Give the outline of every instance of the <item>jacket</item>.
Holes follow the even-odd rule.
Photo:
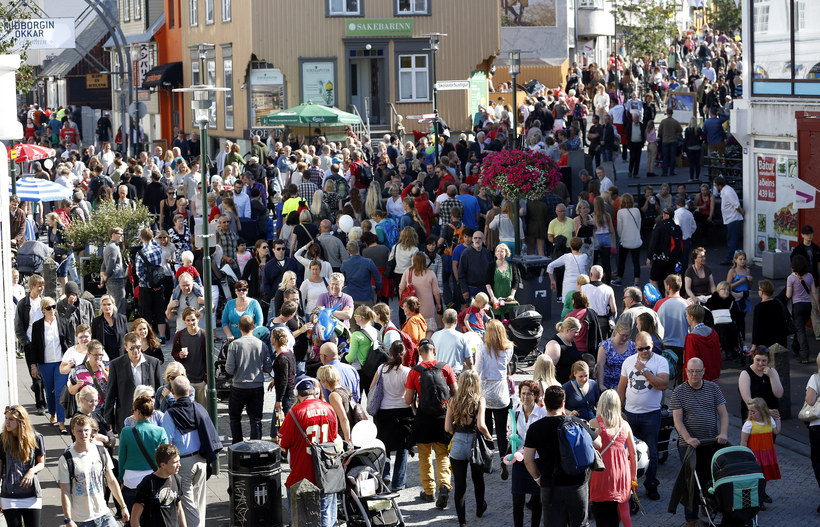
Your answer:
[[[592,308],[587,308],[584,320],[588,327],[586,338],[587,338],[587,350],[597,350],[601,342],[605,341],[604,331],[600,324],[599,315]]]
[[[719,337],[716,331],[707,327],[710,332],[706,335],[701,335],[696,332],[691,332],[685,336],[684,351],[683,365],[687,364],[691,358],[700,358],[704,365],[703,380],[716,382],[720,376],[722,362],[721,349]],[[684,368],[683,375],[684,382],[688,379],[688,376]]]
[[[181,434],[197,431],[201,444],[199,454],[209,462],[216,460],[218,452],[222,450],[223,446],[215,427],[204,407],[189,398],[180,398],[165,412],[173,421],[174,425]]]
[[[29,344],[30,341],[27,335],[30,319],[31,299],[30,295],[27,295],[19,301],[16,307],[14,324],[15,322],[15,334],[18,341],[21,346],[25,346]],[[39,298],[35,301],[40,302]]]
[[[303,273],[303,266],[299,264],[295,259],[289,257],[285,257],[284,264],[280,266],[278,262],[275,258],[271,258],[266,264],[263,273],[263,290],[265,295],[270,299],[274,298],[277,290],[281,282],[283,274],[287,271],[292,271],[296,273],[298,281],[301,281],[301,277]]]
[[[106,422],[110,423],[115,433],[119,433],[126,418],[133,414],[132,408],[135,386],[130,359],[128,355],[123,355],[111,361],[109,368],[108,386],[104,406],[104,415]],[[145,362],[140,365],[142,384],[152,386],[156,391],[163,383],[160,369],[160,362],[155,358],[147,355],[143,355]]]
[[[690,127],[686,127],[684,134],[684,144],[687,149],[692,150],[700,150],[705,140],[705,136],[703,131],[699,126],[694,129]]]
[[[668,507],[668,512],[674,514],[679,503],[689,510],[696,511],[700,503],[699,498],[698,486],[695,477],[696,472],[703,488],[703,493],[707,492],[706,485],[711,479],[711,462],[714,454],[724,446],[717,443],[717,439],[705,439],[700,441],[701,445],[697,449],[689,448],[684,456],[678,475],[673,486]]]
[[[483,247],[478,252],[472,247],[464,250],[459,258],[458,273],[458,282],[462,293],[469,293],[469,286],[484,290],[486,283],[486,272],[487,266],[493,262],[493,257],[489,250]]]
[[[672,257],[670,240],[674,236],[682,241],[682,232],[679,226],[672,219],[668,219],[658,222],[653,230],[647,252],[648,258],[652,259],[653,256],[663,256]]]
[[[32,325],[32,332],[31,345],[26,350],[26,358],[28,363],[35,364],[44,364],[45,344],[44,327],[45,329],[45,319],[41,318]],[[68,327],[66,320],[56,316],[60,343],[61,355],[65,353],[73,341],[73,333],[69,336]]]
[[[86,324],[90,326],[95,317],[95,312],[94,305],[89,301],[83,298],[78,298],[76,302],[72,305],[68,304],[67,299],[63,298],[57,302],[57,310],[58,316],[65,319],[68,326],[69,335],[72,335],[71,341],[73,342],[77,325]]]
[[[10,232],[10,236],[11,240],[16,240],[18,249],[25,241],[26,215],[22,209],[18,208],[15,214],[11,215]]]
[[[112,361],[116,358],[124,354],[123,339],[128,331],[127,320],[125,316],[118,313],[113,314],[114,329],[117,336],[117,349],[113,350],[105,349]],[[104,315],[100,315],[92,320],[91,325],[91,335],[93,339],[105,344],[104,328],[105,320]]]
[[[646,141],[646,131],[645,133],[646,125],[643,123],[637,123],[641,131],[640,136],[640,140],[636,143],[632,141],[632,129],[634,124],[631,119],[625,123],[624,128],[625,137],[626,141],[630,144],[639,144],[643,147]]]

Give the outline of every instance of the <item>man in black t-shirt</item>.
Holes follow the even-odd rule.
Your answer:
[[[564,418],[565,392],[561,386],[553,386],[546,389],[544,397],[547,416],[533,423],[530,427],[525,440],[524,459],[526,468],[541,488],[541,500],[545,527],[563,527],[565,510],[571,527],[587,526],[588,522],[590,468],[578,475],[565,475],[561,468],[558,432]],[[591,430],[585,421],[572,417],[571,419],[581,425],[592,437],[595,448],[599,450],[603,447],[601,440],[596,433]],[[539,457],[535,458],[536,452]]]
[[[186,527],[186,521],[181,502],[180,480],[178,474],[180,466],[180,457],[178,448],[171,444],[162,444],[158,448],[154,456],[158,468],[154,473],[145,477],[137,488],[131,515],[135,520],[134,524],[153,527]]]

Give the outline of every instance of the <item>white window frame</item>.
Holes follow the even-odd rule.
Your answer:
[[[130,11],[131,4],[131,0],[123,0],[122,14],[122,18],[124,22],[129,22],[131,14]]]
[[[222,61],[223,63],[223,87],[231,89],[228,91],[224,92],[224,100],[223,98],[224,111],[223,111],[225,122],[224,128],[227,130],[234,130],[235,108],[235,103],[233,91],[233,70],[232,57],[223,57]],[[230,79],[226,78],[229,71],[230,73]],[[227,103],[230,99],[230,105]],[[230,116],[229,113],[229,107],[230,109]]]
[[[215,56],[208,56],[205,60],[205,66],[206,70],[205,77],[206,84],[216,86],[216,60]],[[218,120],[218,107],[216,93],[211,91],[210,98],[213,105],[213,111],[209,115],[214,118],[209,124],[209,128],[213,129],[217,128]]]
[[[201,84],[200,71],[200,65],[198,60],[191,60],[191,85],[197,85]]]
[[[215,9],[214,0],[205,0],[205,24],[208,25],[214,24],[214,20],[215,16],[214,9]]]
[[[770,4],[768,0],[754,0],[753,11],[753,31],[763,33],[768,32],[770,9]]]
[[[603,9],[603,4],[602,0],[579,0],[579,8],[594,9]]]
[[[333,11],[333,2],[336,0],[326,0],[327,4],[327,16],[331,17],[352,16],[363,16],[362,2],[365,0],[357,0],[357,10],[355,11],[347,10],[346,6],[348,1],[349,0],[337,0],[342,2],[345,7],[340,11]]]
[[[198,26],[198,0],[189,0],[189,27],[194,27]]]
[[[137,20],[141,20],[142,16],[142,0],[134,0],[134,19]]]
[[[409,10],[401,10],[401,0],[395,0],[396,4],[396,13],[400,16],[408,16],[429,15],[429,4],[430,0],[422,0],[424,3],[424,7],[420,10],[416,9],[415,5],[417,0],[408,0],[411,6]]]
[[[802,31],[806,31],[806,13],[808,9],[805,0],[795,0],[795,32]]]
[[[398,55],[398,61],[397,65],[399,77],[398,90],[398,102],[426,102],[432,100],[432,96],[430,84],[430,62],[431,58],[428,54],[420,53],[407,53]],[[417,83],[416,75],[424,73],[425,79],[425,83],[428,87],[427,92],[427,96],[423,98],[415,96],[415,93],[408,98],[401,91],[401,75],[408,72],[411,73],[413,78],[412,87],[414,93]],[[415,58],[422,55],[426,60],[426,68],[415,68]],[[402,68],[401,65],[402,58],[410,57],[414,65],[410,68]]]
[[[231,22],[231,0],[221,0],[221,10],[222,22]]]

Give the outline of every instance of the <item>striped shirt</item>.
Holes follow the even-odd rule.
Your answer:
[[[687,381],[675,388],[670,401],[669,410],[673,410],[683,409],[683,423],[690,436],[699,440],[715,438],[720,434],[720,423],[717,408],[727,403],[717,383],[704,380],[701,389],[693,389]],[[682,436],[678,442],[679,446],[687,445]]]

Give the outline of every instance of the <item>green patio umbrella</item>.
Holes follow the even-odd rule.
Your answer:
[[[334,107],[328,107],[307,102],[296,107],[284,110],[271,115],[266,116],[261,119],[261,125],[298,125],[327,124],[356,124],[361,123],[361,119],[356,115],[342,111]]]

